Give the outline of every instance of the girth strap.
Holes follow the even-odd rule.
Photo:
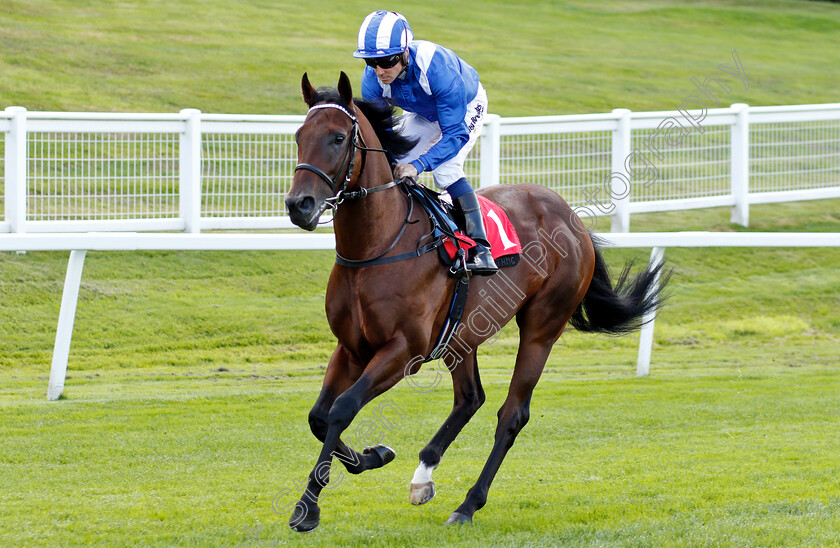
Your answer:
[[[386,264],[418,257],[435,249],[444,244],[445,238],[441,237],[429,243],[414,250],[394,256],[377,258],[365,260],[349,260],[336,254],[336,263],[342,266],[357,268]]]
[[[469,291],[469,276],[461,276],[456,282],[452,301],[446,320],[436,343],[435,347],[430,354],[424,361],[424,363],[441,358],[452,339],[460,323],[462,317]]]

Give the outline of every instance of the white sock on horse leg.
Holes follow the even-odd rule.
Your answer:
[[[420,463],[415,472],[411,483],[418,484],[424,484],[432,481],[431,474],[435,467],[430,466],[423,463]]]

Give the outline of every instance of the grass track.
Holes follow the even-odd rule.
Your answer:
[[[488,401],[450,449],[435,476],[440,494],[425,508],[409,507],[406,490],[419,452],[446,415],[452,398],[448,384],[421,396],[401,384],[384,397],[400,409],[367,438],[351,427],[357,445],[380,438],[397,450],[398,458],[383,470],[343,479],[324,498],[321,530],[309,536],[295,535],[271,509],[272,498],[286,504],[312,466],[318,447],[305,422],[334,343],[324,318],[322,300],[332,253],[88,253],[64,400],[50,404],[44,400],[67,253],[0,253],[0,546],[258,546],[258,542],[303,545],[840,546],[840,407],[837,396],[840,385],[840,250],[725,250],[670,250],[674,297],[657,321],[651,378],[634,378],[637,337],[613,339],[568,333],[557,345],[534,396],[531,422],[516,441],[473,528],[452,529],[441,526],[477,476],[492,442],[496,410],[504,397],[516,346],[516,330],[508,326],[480,356]],[[675,108],[693,89],[689,77],[705,78],[737,49],[752,84],[749,89],[734,88],[721,102],[757,105],[835,102],[840,80],[840,12],[832,2],[736,1],[532,2],[527,10],[509,1],[431,1],[401,4],[417,35],[452,47],[478,68],[494,112],[506,116]],[[359,23],[372,6],[365,2],[183,2],[31,1],[0,2],[0,108],[20,104],[32,110],[176,111],[190,106],[208,112],[303,113],[298,84],[305,70],[317,85],[334,83],[342,69],[357,83],[361,65],[349,55]],[[840,200],[752,207],[750,231],[839,231]],[[632,216],[633,230],[733,230],[727,209]],[[611,250],[605,255],[614,268],[642,250]],[[367,408],[355,424],[377,420]]]
[[[402,386],[387,395],[407,416],[385,414],[393,427],[376,433],[399,450],[398,459],[383,471],[343,478],[322,502],[324,523],[318,532],[300,539],[269,508],[278,493],[278,508],[290,504],[317,448],[304,421],[318,379],[265,375],[253,378],[249,369],[170,376],[148,372],[107,374],[91,380],[73,379],[75,397],[56,405],[35,397],[2,409],[13,426],[4,428],[3,478],[16,480],[3,488],[4,545],[233,545],[248,540],[247,528],[263,527],[262,540],[309,545],[361,544],[544,545],[828,545],[840,542],[835,525],[840,514],[840,494],[836,482],[840,441],[837,368],[810,365],[798,368],[766,367],[748,373],[720,367],[688,378],[679,371],[660,371],[649,380],[593,374],[584,380],[550,372],[535,393],[531,423],[522,434],[494,484],[489,503],[466,532],[441,526],[473,481],[491,444],[495,406],[504,397],[505,382],[497,377],[486,381],[489,403],[454,444],[436,475],[439,497],[423,508],[407,505],[407,488],[418,450],[441,422],[450,398],[447,388],[422,396]],[[21,383],[15,388],[42,397],[41,381],[37,387]],[[377,420],[369,411],[360,420]]]
[[[452,405],[448,380],[432,393],[418,394],[403,383],[385,395],[381,422],[370,407],[354,423],[376,425],[366,437],[358,425],[350,428],[351,445],[385,442],[397,449],[398,459],[383,470],[342,478],[324,498],[321,530],[303,537],[292,533],[271,507],[291,504],[319,449],[305,422],[334,342],[323,317],[323,294],[331,253],[90,253],[86,267],[64,401],[44,401],[66,253],[3,254],[0,263],[4,307],[0,308],[0,522],[0,545],[256,546],[256,527],[262,541],[311,545],[628,545],[802,546],[839,545],[840,372],[837,349],[840,338],[840,249],[668,250],[673,267],[672,300],[657,321],[651,378],[634,378],[637,336],[616,339],[567,333],[553,352],[532,403],[532,419],[507,458],[472,529],[454,530],[441,526],[477,476],[492,443],[496,409],[504,398],[516,348],[516,330],[508,326],[479,357],[488,401],[450,449],[435,476],[440,494],[424,508],[409,507],[406,490],[419,452]],[[752,218],[756,230],[840,231],[840,200],[753,207]],[[638,230],[729,229],[726,209],[677,214],[634,216]],[[616,269],[639,250],[609,250],[607,260]]]

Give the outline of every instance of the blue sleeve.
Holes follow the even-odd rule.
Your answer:
[[[455,157],[458,153],[469,140],[469,132],[465,121],[467,102],[466,91],[463,79],[457,67],[451,65],[451,61],[436,51],[427,73],[430,88],[435,101],[438,119],[442,135],[439,141],[417,160],[413,164],[420,172],[433,170],[443,163]]]
[[[366,66],[362,76],[362,98],[367,101],[373,101],[382,98],[382,88],[380,84],[373,68]]]

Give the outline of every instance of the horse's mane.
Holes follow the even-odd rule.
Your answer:
[[[377,101],[370,101],[354,98],[353,102],[362,112],[373,128],[384,149],[388,151],[392,157],[400,157],[405,155],[417,144],[417,140],[413,140],[401,134],[396,127],[400,118],[395,113],[393,107],[383,100]],[[335,88],[323,87],[317,89],[312,98],[313,103],[324,101],[348,107]]]

